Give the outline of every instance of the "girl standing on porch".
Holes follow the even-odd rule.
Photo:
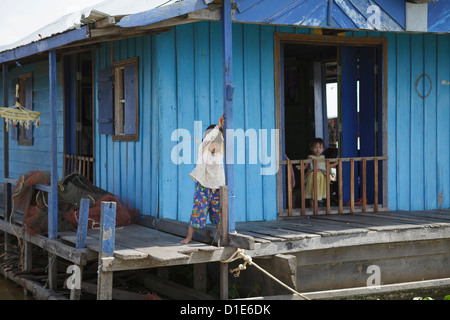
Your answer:
[[[218,125],[212,125],[208,127],[206,131],[199,149],[198,161],[196,167],[189,175],[196,183],[193,208],[189,223],[188,233],[185,239],[180,242],[182,244],[188,244],[192,239],[195,228],[204,228],[208,214],[210,221],[218,227],[220,220],[220,186],[225,185],[225,176],[223,164],[224,150],[223,137],[224,115],[222,115],[218,122]]]
[[[319,138],[314,138],[310,143],[310,149],[313,154],[308,156],[308,159],[317,160],[317,200],[319,201],[326,198],[326,175],[325,156],[322,154],[325,148],[323,139]],[[313,170],[314,170],[313,163],[310,163],[307,168],[306,184],[305,193],[305,198],[310,200],[310,206],[313,207],[314,203],[314,193]],[[297,169],[300,169],[300,166],[297,166]],[[336,164],[332,165],[335,166]]]

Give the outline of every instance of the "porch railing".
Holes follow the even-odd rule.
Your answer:
[[[344,180],[349,182],[349,196],[350,194],[349,207],[345,206],[347,211],[351,213],[355,213],[355,194],[356,188],[360,188],[361,197],[360,202],[361,207],[360,211],[364,212],[371,211],[375,212],[380,211],[379,198],[379,162],[388,160],[388,156],[381,156],[377,157],[334,158],[329,158],[322,160],[314,160],[310,159],[302,160],[286,160],[281,163],[286,165],[287,189],[287,202],[288,216],[300,215],[306,215],[307,211],[306,207],[305,188],[306,175],[305,172],[308,164],[313,164],[313,171],[309,174],[312,174],[314,193],[313,198],[313,214],[319,214],[319,209],[317,196],[318,190],[317,175],[319,171],[317,166],[319,162],[325,161],[326,175],[326,202],[325,213],[329,214],[336,211],[340,214],[344,212]],[[300,178],[300,186],[301,208],[300,212],[294,211],[293,204],[292,168],[299,164]],[[336,178],[337,184],[338,206],[331,207],[331,193],[330,189],[331,175],[331,165],[336,164],[337,177]],[[373,206],[367,204],[367,166],[368,162],[373,162]],[[344,162],[350,162],[349,173],[350,177],[344,177],[343,166]],[[359,178],[355,186],[355,163],[360,162]]]
[[[64,154],[63,157],[63,176],[66,176],[72,173],[77,172],[87,178],[94,184],[94,157],[77,156]]]

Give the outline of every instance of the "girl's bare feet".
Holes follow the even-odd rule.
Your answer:
[[[191,242],[192,240],[193,235],[194,231],[194,228],[191,226],[189,226],[188,229],[188,233],[185,239],[179,242],[182,244],[187,244]]]
[[[187,244],[191,242],[191,239],[187,238],[183,239],[185,240],[180,241],[181,244]]]

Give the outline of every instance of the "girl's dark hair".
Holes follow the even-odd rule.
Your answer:
[[[203,141],[207,134],[216,127],[216,124],[211,124],[206,130],[204,136],[202,140]],[[216,139],[215,141],[219,143],[221,143],[223,141],[223,137],[222,136],[224,132],[224,130],[222,127],[218,129],[221,131],[222,135],[219,135]]]
[[[321,138],[314,138],[310,143],[309,145],[311,149],[314,145],[315,145],[319,143],[320,144],[323,146],[324,146],[324,140]]]

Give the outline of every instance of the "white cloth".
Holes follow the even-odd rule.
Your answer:
[[[199,148],[198,159],[196,166],[192,172],[188,175],[195,181],[198,182],[204,187],[212,189],[218,189],[225,184],[225,176],[223,164],[224,150],[223,138],[220,144],[214,140],[222,133],[217,125],[215,128],[206,134]],[[215,148],[215,152],[210,152]]]

